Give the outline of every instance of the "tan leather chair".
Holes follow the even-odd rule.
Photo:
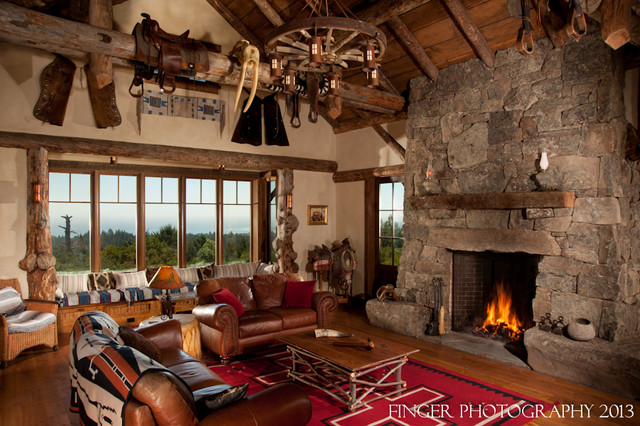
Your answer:
[[[42,328],[34,331],[27,332],[9,333],[9,325],[5,315],[0,315],[0,367],[5,368],[8,361],[15,359],[20,353],[26,349],[40,345],[44,345],[53,348],[54,351],[58,349],[57,321]],[[47,312],[52,314],[57,317],[57,312],[58,306],[56,302],[50,301],[24,300],[27,311],[32,311]],[[0,289],[7,287],[13,287],[20,294],[20,287],[18,279],[0,279]]]

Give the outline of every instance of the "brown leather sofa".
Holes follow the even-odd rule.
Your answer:
[[[182,337],[180,323],[174,319],[137,329],[139,333],[156,344],[160,350],[161,367],[138,352],[132,357],[130,347],[125,345],[114,345],[118,326],[112,319],[101,312],[94,311],[79,318],[71,337],[70,357],[72,392],[72,411],[74,398],[83,424],[112,423],[131,425],[150,425],[154,424],[177,425],[285,425],[304,425],[310,420],[312,411],[311,402],[303,389],[292,383],[280,384],[210,412],[198,421],[193,392],[226,383],[203,363],[182,351]],[[123,376],[127,379],[137,371],[139,376],[125,397],[122,389],[127,386]],[[122,395],[125,402],[123,408],[113,395]],[[98,371],[102,365],[98,358],[109,360],[103,370]]]
[[[281,336],[322,328],[328,328],[330,323],[330,314],[338,305],[337,298],[334,293],[326,291],[313,293],[310,308],[288,308],[282,306],[287,280],[302,281],[301,276],[291,273],[277,273],[279,274],[257,275],[250,277],[224,278],[201,281],[195,288],[199,303],[192,311],[200,323],[202,344],[207,348],[221,357],[223,362],[228,362],[230,357],[250,351],[258,347],[273,344]],[[230,305],[216,303],[213,295],[224,287],[233,293],[246,310],[239,318],[237,312]]]

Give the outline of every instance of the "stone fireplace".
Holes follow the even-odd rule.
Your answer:
[[[617,54],[602,42],[598,31],[577,42],[569,40],[563,48],[554,48],[546,38],[536,42],[534,54],[525,57],[513,49],[497,51],[493,70],[476,59],[442,69],[436,83],[425,77],[412,79],[407,124],[408,142],[405,169],[405,242],[399,269],[396,292],[400,296],[404,318],[393,325],[395,331],[417,336],[423,326],[415,317],[433,318],[440,279],[443,283],[444,332],[455,330],[459,319],[455,315],[454,253],[525,253],[535,257],[536,269],[531,290],[529,327],[548,313],[553,319],[562,316],[567,324],[577,318],[588,318],[595,326],[599,342],[617,344],[639,332],[640,205],[638,201],[640,178],[637,163],[625,159],[626,120],[623,100],[624,72]],[[525,335],[525,342],[544,349],[577,343],[565,337],[542,332],[533,327]],[[529,363],[534,369],[562,375],[548,366],[536,367],[534,358],[554,359],[548,352],[529,351]],[[544,174],[539,174],[539,160],[543,151],[548,153],[550,167]],[[638,368],[638,357],[621,361]],[[433,179],[425,184],[427,168],[433,170]],[[564,377],[580,381],[579,374]],[[570,351],[584,352],[584,346]],[[584,362],[578,359],[576,369]]]

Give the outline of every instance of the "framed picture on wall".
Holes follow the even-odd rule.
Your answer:
[[[308,205],[308,225],[327,225],[328,221],[327,214],[328,216],[328,207],[325,205]]]

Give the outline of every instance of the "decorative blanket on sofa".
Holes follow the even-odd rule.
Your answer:
[[[95,425],[99,424],[120,425],[124,423],[124,411],[130,392],[139,378],[148,372],[156,370],[170,371],[163,366],[129,346],[121,345],[118,341],[119,326],[113,319],[103,312],[93,311],[84,314],[78,318],[70,335],[70,367],[71,397],[70,410],[79,412],[83,425]]]
[[[152,299],[162,294],[164,290],[156,289],[135,287],[137,288],[129,288],[109,290],[82,291],[74,293],[64,293],[62,298],[57,299],[60,307],[71,306],[125,301],[132,302]],[[186,283],[183,288],[171,290],[172,294],[194,292],[195,284]]]

